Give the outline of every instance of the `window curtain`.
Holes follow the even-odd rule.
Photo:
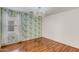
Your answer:
[[[1,26],[2,28],[1,24],[2,26],[1,21],[1,7],[0,9],[0,42],[1,44],[2,35],[2,31],[1,30],[2,30]]]
[[[0,41],[1,45],[5,45],[20,42],[18,41],[22,41],[32,39],[37,38],[42,36],[42,16],[36,16],[32,13],[34,12],[29,12],[27,13],[15,11],[7,9],[1,8],[0,11]],[[2,39],[1,37],[2,34]],[[2,28],[2,32],[1,30]]]
[[[3,28],[2,33],[2,43],[1,41],[2,45],[4,45],[14,43],[19,42],[21,38],[19,37],[21,37],[20,34],[20,20],[19,22],[20,19],[19,12],[14,11],[6,9],[2,9],[2,30]]]

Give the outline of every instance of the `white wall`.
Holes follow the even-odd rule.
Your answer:
[[[79,48],[79,9],[72,9],[74,10],[67,11],[57,14],[49,16],[47,16],[47,17],[43,19],[43,25],[42,29],[44,29],[42,31],[43,37],[46,37],[59,42],[62,43],[75,47]]]

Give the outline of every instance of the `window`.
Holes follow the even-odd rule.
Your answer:
[[[8,31],[14,31],[14,21],[8,21]]]

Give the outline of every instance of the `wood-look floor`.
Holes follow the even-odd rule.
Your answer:
[[[10,45],[4,46],[0,49],[0,51],[10,51],[20,48],[18,49],[22,52],[78,52],[79,50],[79,49],[73,47],[60,43],[54,41],[46,38],[41,37],[43,38],[41,38],[35,39],[22,42]]]

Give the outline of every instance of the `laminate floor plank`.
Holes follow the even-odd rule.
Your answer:
[[[0,51],[4,52],[2,51],[4,51],[8,52],[19,48],[20,51],[23,52],[79,52],[79,49],[68,45],[57,42],[46,38],[41,37],[41,38],[34,39],[30,40],[24,41],[20,43],[13,44],[4,46],[1,48],[0,47]]]

